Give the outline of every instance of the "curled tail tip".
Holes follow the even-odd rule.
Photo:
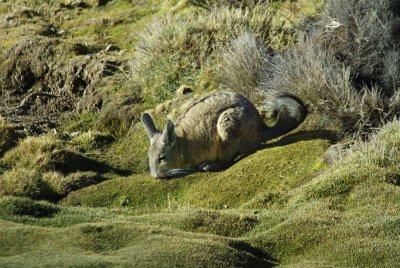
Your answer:
[[[286,116],[291,117],[301,122],[298,123],[301,123],[305,119],[308,114],[308,108],[306,104],[297,96],[291,93],[285,92],[283,92],[275,96],[274,103],[274,112],[279,112],[282,108],[286,108],[287,112]]]
[[[308,108],[302,100],[297,96],[291,93],[286,92],[282,92],[275,95],[271,101],[272,103],[272,115],[276,118],[276,122],[274,126],[267,129],[266,134],[267,140],[278,137],[287,133],[296,128],[304,121],[308,114]]]

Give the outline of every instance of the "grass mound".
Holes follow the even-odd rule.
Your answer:
[[[58,207],[52,204],[46,202],[42,202],[34,201],[28,198],[24,197],[4,197],[0,199],[0,213],[2,218],[21,216],[27,216],[39,218],[42,217],[49,217],[60,210]]]
[[[215,234],[227,237],[235,237],[240,236],[249,231],[258,223],[256,217],[236,215],[233,213],[223,213],[215,211],[209,211],[201,210],[194,212],[190,213],[184,220],[182,224],[181,229],[194,232],[203,232]]]
[[[56,139],[54,135],[44,135],[40,137],[28,137],[20,142],[17,148],[15,148],[7,153],[1,161],[6,165],[12,167],[16,167],[33,168],[39,170],[44,170],[48,168],[52,159],[52,153],[56,151],[61,149],[61,142]]]
[[[400,123],[395,121],[386,126],[372,137],[371,141],[359,144],[346,156],[327,171],[300,187],[290,191],[281,206],[273,208],[260,217],[258,225],[252,230],[249,239],[266,251],[281,259],[285,259],[284,264],[293,264],[305,260],[311,260],[322,263],[328,262],[341,266],[375,266],[390,267],[393,263],[398,261],[396,241],[397,228],[386,229],[398,220],[400,189],[392,180],[399,175],[399,170],[395,162],[398,156]]]
[[[89,148],[98,146],[99,143],[108,142],[109,136],[95,135],[91,133],[78,136],[76,140],[68,142],[59,139],[54,135],[50,134],[37,137],[28,137],[20,142],[15,148],[7,152],[2,159],[2,164],[10,169],[0,175],[0,195],[26,196],[35,199],[42,199],[54,201],[66,196],[70,192],[97,183],[106,179],[102,174],[110,172],[118,171],[107,165],[90,158],[76,151],[76,143],[81,148]]]
[[[146,266],[150,267],[162,265],[173,266],[178,263],[183,267],[191,267],[195,263],[202,266],[258,266],[267,267],[271,265],[269,259],[255,256],[248,245],[219,237],[206,235],[200,235],[154,226],[130,223],[106,223],[84,224],[62,229],[46,228],[4,224],[0,221],[1,229],[0,234],[2,238],[0,245],[0,265],[5,266],[15,266],[28,265],[32,267],[45,265],[62,267],[73,266],[94,266],[98,267],[109,266]],[[7,246],[17,243],[18,249]],[[44,258],[40,256],[51,256],[51,258]]]
[[[225,171],[205,175],[200,173],[188,176],[183,179],[163,180],[155,180],[147,174],[136,175],[126,178],[116,178],[72,193],[64,200],[65,204],[74,205],[82,205],[95,207],[100,206],[116,206],[127,205],[136,209],[146,209],[151,211],[170,208],[186,207],[207,208],[236,208],[256,197],[277,193],[296,186],[308,180],[321,162],[320,158],[325,150],[329,145],[329,141],[320,135],[319,139],[311,141],[302,141],[281,147],[276,147],[262,150],[242,160]],[[302,134],[292,135],[292,140],[301,139]],[[277,158],[286,160],[276,162]]]
[[[7,195],[22,196],[38,199],[48,194],[47,188],[41,179],[40,174],[36,171],[32,169],[21,168],[19,169],[14,169],[6,171],[0,178],[0,195],[3,196]]]

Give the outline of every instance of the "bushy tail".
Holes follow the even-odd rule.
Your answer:
[[[278,137],[294,129],[302,123],[306,117],[308,113],[306,105],[296,96],[290,93],[280,93],[274,97],[270,103],[272,110],[272,115],[276,120],[276,124],[272,127],[267,127],[265,134],[265,141]]]

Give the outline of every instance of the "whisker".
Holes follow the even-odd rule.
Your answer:
[[[188,175],[192,173],[200,171],[198,168],[186,168],[182,169],[172,169],[168,171],[168,175],[171,177],[179,177]]]

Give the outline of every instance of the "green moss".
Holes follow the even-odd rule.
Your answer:
[[[126,135],[126,136],[122,138],[112,145],[106,156],[110,164],[121,169],[128,170],[134,173],[142,173],[146,171],[148,167],[147,151],[149,145],[148,136],[140,122],[132,127]]]
[[[118,178],[109,180],[92,187],[88,187],[79,191],[72,192],[62,203],[69,205],[79,205],[95,207],[100,206],[119,207],[128,206],[139,210],[150,211],[165,209],[170,205],[171,199],[174,200],[188,181],[163,181],[155,180],[148,175],[137,175],[126,178]]]
[[[227,237],[235,237],[240,236],[249,231],[257,224],[257,219],[254,214],[250,216],[246,215],[237,215],[234,213],[227,213],[215,211],[209,211],[201,210],[199,211],[195,211],[188,214],[181,223],[180,228],[187,231],[211,233]]]
[[[197,235],[165,228],[140,224],[112,223],[85,224],[63,229],[43,228],[25,226],[11,225],[0,221],[0,234],[2,238],[0,242],[0,266],[55,266],[59,267],[76,266],[92,266],[99,267],[122,266],[175,266],[178,262],[181,267],[192,267],[193,263],[203,266],[241,266],[252,265],[265,266],[269,264],[268,260],[255,256],[245,244],[232,241],[222,238],[205,235]],[[51,256],[51,258],[43,258],[43,256]]]
[[[145,208],[151,210],[165,209],[173,203],[184,206],[204,208],[227,208],[238,207],[242,204],[250,201],[256,196],[266,192],[289,189],[298,185],[309,179],[308,175],[314,172],[313,167],[315,163],[329,144],[323,140],[302,141],[285,146],[262,150],[242,160],[225,171],[216,173],[206,174],[199,173],[183,178],[164,181],[150,178],[149,174],[143,175],[137,175],[127,178],[114,179],[70,194],[65,201],[68,204],[94,206],[121,206],[121,199],[127,199],[126,204],[135,208]],[[281,159],[277,163],[276,159]]]
[[[185,193],[188,202],[192,205],[198,207],[226,208],[237,207],[245,203],[247,208],[252,200],[262,195],[268,195],[272,192],[284,191],[295,187],[310,179],[309,175],[314,172],[313,168],[314,164],[322,154],[328,143],[322,140],[316,140],[314,141],[303,141],[288,145],[284,147],[277,147],[260,151],[251,156],[244,159],[239,162],[226,171],[219,174],[214,174],[199,179],[194,183],[190,187]],[[280,158],[280,162],[275,160]]]

